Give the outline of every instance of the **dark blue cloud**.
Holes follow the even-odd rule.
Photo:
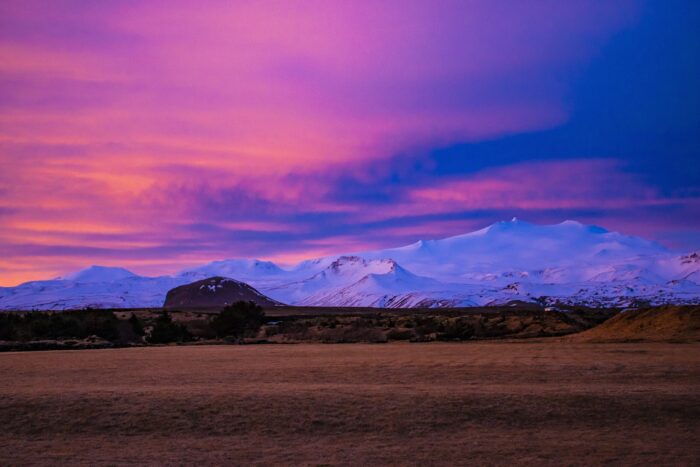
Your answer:
[[[400,200],[406,192],[418,186],[439,184],[444,181],[472,175],[482,170],[530,161],[594,158],[619,159],[621,169],[637,176],[664,197],[687,199],[700,199],[700,54],[700,3],[688,1],[654,1],[645,3],[637,24],[616,34],[582,73],[578,74],[566,98],[572,115],[565,124],[553,129],[509,136],[487,141],[451,145],[416,154],[399,154],[387,161],[375,162],[365,170],[378,175],[372,178],[347,176],[338,183],[337,200],[385,204]],[[646,208],[634,211],[633,215],[651,215],[659,221],[677,225],[696,212],[672,203],[663,208]],[[594,212],[558,212],[562,217],[629,217],[624,213],[602,208]],[[700,246],[700,241],[688,241],[689,235],[677,235],[690,245]],[[661,216],[653,209],[666,209],[667,216]],[[484,216],[490,221],[499,212]],[[541,218],[542,213],[531,212],[531,216]],[[470,216],[467,212],[453,215]]]

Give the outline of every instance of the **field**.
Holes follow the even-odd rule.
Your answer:
[[[457,343],[315,344],[228,346],[194,345],[72,351],[2,353],[0,361],[0,465],[238,464],[349,465],[597,464],[700,465],[700,344],[654,343],[600,344],[563,342],[559,340],[530,340]]]

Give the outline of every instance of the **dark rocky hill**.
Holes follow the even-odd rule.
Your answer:
[[[233,279],[222,277],[212,277],[177,287],[168,291],[163,307],[168,308],[193,308],[222,307],[240,301],[251,301],[263,307],[281,306],[282,304],[271,299],[247,284]]]

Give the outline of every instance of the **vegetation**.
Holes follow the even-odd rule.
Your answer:
[[[169,313],[164,312],[156,319],[150,334],[147,339],[149,343],[157,344],[186,342],[192,340],[192,336],[184,325],[179,323],[174,323]]]
[[[258,336],[270,342],[316,342],[333,343],[406,341],[417,342],[440,341],[462,341],[478,339],[543,337],[565,335],[588,329],[614,315],[616,310],[572,310],[564,313],[541,310],[485,309],[419,310],[363,310],[353,309],[289,310],[285,313],[275,309],[275,319],[268,320],[262,308],[252,302],[237,302],[214,314],[210,310],[166,311],[158,309],[132,311],[87,309],[71,311],[0,312],[0,350],[44,349],[55,348],[86,348],[131,345],[181,343],[198,340],[223,339],[232,342],[249,342]]]
[[[129,319],[129,324],[130,322],[132,332],[137,336],[143,336],[145,333],[143,326],[139,319],[138,319],[134,313],[132,313],[130,318]]]
[[[265,320],[265,314],[260,306],[251,301],[247,302],[241,301],[228,306],[223,309],[220,314],[215,317],[211,320],[211,327],[218,337],[239,339],[245,337],[253,337],[257,334]]]
[[[85,339],[93,335],[109,341],[119,339],[118,320],[112,311],[82,310],[51,313],[0,313],[0,340],[16,340],[21,341],[67,339]]]

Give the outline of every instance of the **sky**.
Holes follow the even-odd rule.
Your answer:
[[[132,1],[4,0],[0,4],[0,286],[52,277],[93,264],[122,266],[144,275],[166,274],[217,259],[254,256],[287,264],[309,257],[401,245],[468,232],[513,216],[542,225],[572,219],[651,239],[679,251],[700,250],[700,1],[466,0]]]

